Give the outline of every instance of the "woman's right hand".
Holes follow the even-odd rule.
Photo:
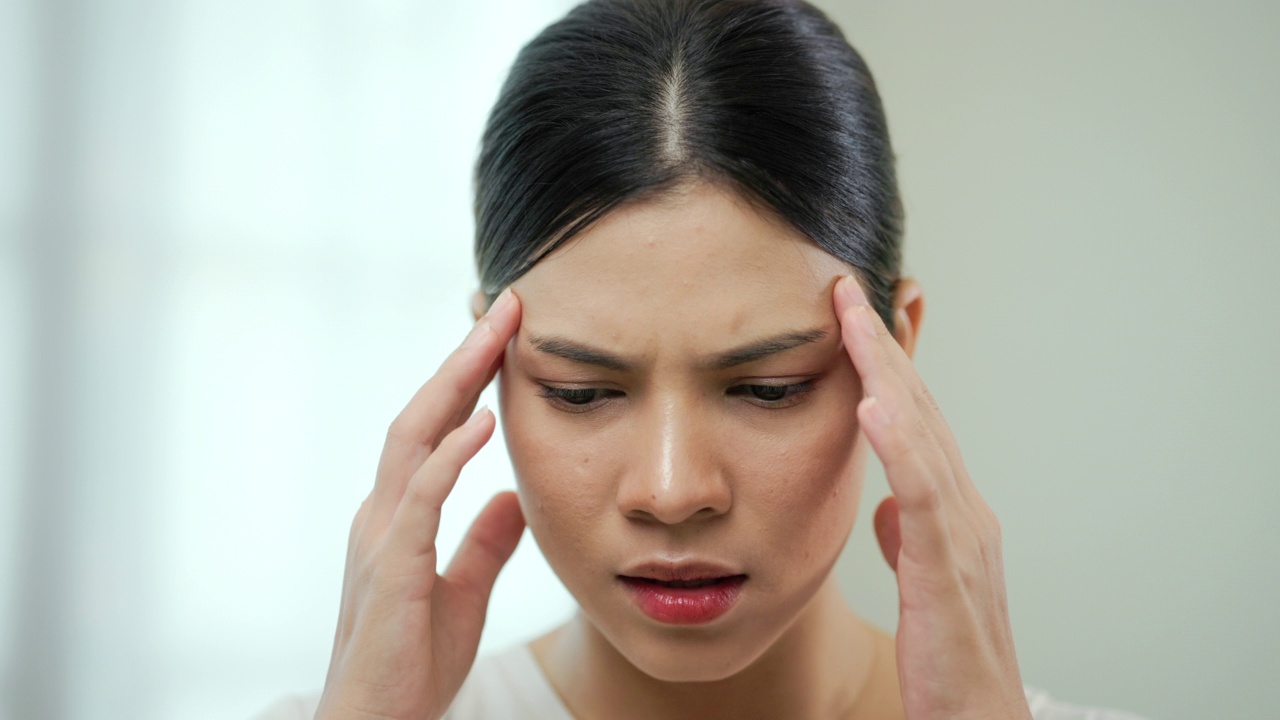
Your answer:
[[[436,539],[443,504],[464,466],[492,436],[496,418],[487,408],[471,415],[480,394],[501,367],[504,349],[520,324],[521,305],[509,287],[391,424],[380,459],[374,487],[357,512],[351,528],[338,624],[330,666],[316,719],[368,718],[418,720],[443,716],[474,662],[490,594],[498,573],[513,552],[525,527],[515,493],[505,492],[494,497],[476,518],[446,572],[438,574]]]

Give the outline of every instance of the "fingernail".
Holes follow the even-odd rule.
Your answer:
[[[877,322],[872,309],[869,305],[861,304],[856,307],[855,313],[857,322],[861,326],[865,333],[872,337],[877,337],[878,333]]]
[[[474,412],[471,418],[469,419],[468,424],[472,425],[476,423],[487,413],[491,413],[488,407],[487,402]]]
[[[841,281],[842,285],[841,290],[850,301],[855,304],[865,304],[867,301],[863,292],[854,275],[850,274],[843,277]]]
[[[505,310],[512,300],[512,290],[508,286],[498,297],[487,311],[486,316],[494,315],[494,314]]]
[[[460,347],[464,348],[469,347],[479,342],[490,328],[489,318],[497,313],[504,311],[513,300],[511,287],[507,287],[496,299],[482,318],[478,321]]]

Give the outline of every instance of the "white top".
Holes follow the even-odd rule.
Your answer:
[[[520,643],[500,653],[479,658],[445,716],[446,720],[575,720],[543,673],[527,644]],[[1055,700],[1042,691],[1029,687],[1023,687],[1035,720],[1143,720],[1137,716],[1113,710],[1069,705]],[[307,695],[290,695],[280,699],[252,720],[312,720],[320,701],[320,692]]]

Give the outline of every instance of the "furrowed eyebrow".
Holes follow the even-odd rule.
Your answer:
[[[791,349],[820,340],[828,335],[827,331],[817,328],[809,330],[785,333],[761,339],[716,355],[700,365],[705,369],[722,370],[751,362]],[[529,345],[538,350],[576,363],[596,366],[620,372],[632,372],[639,366],[638,362],[617,355],[605,350],[556,336],[529,336]]]
[[[827,331],[816,328],[810,330],[786,333],[762,339],[715,356],[705,365],[710,368],[721,370],[748,363],[787,350],[817,341],[827,336]]]
[[[531,336],[528,343],[534,348],[545,353],[560,357],[576,363],[597,366],[612,370],[623,372],[629,371],[634,367],[634,363],[609,352],[559,337],[545,337]]]

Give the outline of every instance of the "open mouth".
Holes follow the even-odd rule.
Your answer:
[[[625,581],[630,581],[661,586],[670,588],[687,589],[700,588],[734,581],[738,579],[746,579],[745,575],[730,576],[683,580],[659,580],[655,578],[619,576]]]
[[[744,574],[711,577],[695,577],[675,579],[661,579],[620,575],[619,579],[638,608],[651,619],[665,624],[684,625],[708,623],[727,613],[735,604],[748,577]]]

